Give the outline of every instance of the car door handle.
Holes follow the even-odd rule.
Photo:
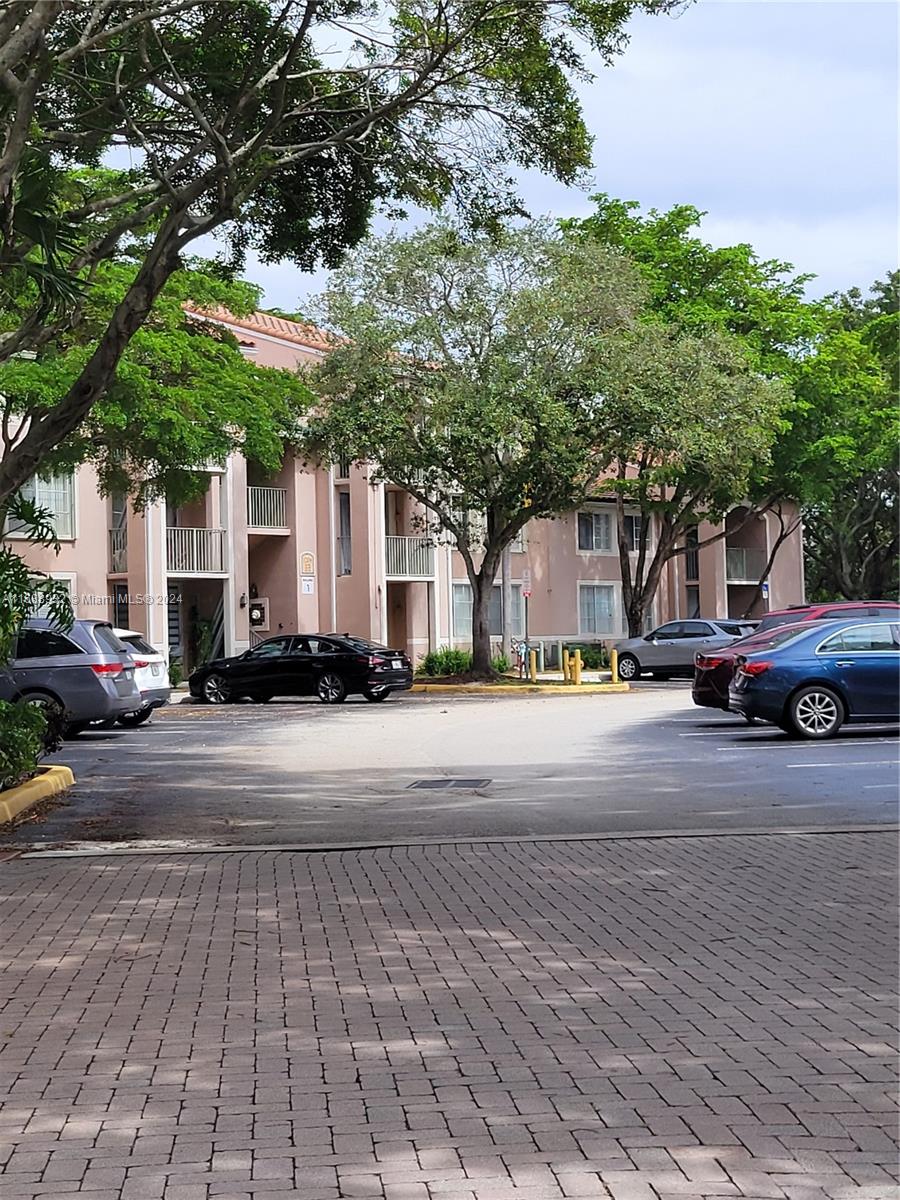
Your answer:
[[[840,660],[835,662],[835,666],[840,667],[848,667],[854,665],[854,660]]]

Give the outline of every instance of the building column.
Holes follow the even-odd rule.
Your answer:
[[[159,647],[168,660],[169,655],[168,618],[168,605],[169,583],[167,568],[166,509],[165,500],[158,500],[147,506],[143,514],[145,563],[144,568],[145,581],[144,595],[146,607],[146,626],[147,640],[153,645]],[[129,587],[132,578],[129,574]]]

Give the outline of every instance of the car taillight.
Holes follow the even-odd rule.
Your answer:
[[[763,674],[774,665],[771,661],[756,661],[752,662],[744,662],[739,669],[746,675],[751,676],[757,676]]]
[[[119,663],[96,663],[91,665],[92,670],[99,675],[116,675],[121,674],[124,669],[123,664]]]
[[[706,670],[714,669],[726,661],[725,658],[708,656],[697,654],[695,661],[696,667]]]
[[[136,659],[132,661],[135,668],[145,668],[151,665],[149,660],[144,660]]]
[[[355,661],[369,667],[384,666],[387,660],[380,656],[374,655],[360,655],[356,657]]]

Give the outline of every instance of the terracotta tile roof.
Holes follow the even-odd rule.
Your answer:
[[[225,308],[202,310],[186,306],[186,311],[200,317],[207,317],[247,331],[267,335],[294,344],[316,350],[327,350],[341,339],[315,326],[302,323],[260,311],[238,317]]]

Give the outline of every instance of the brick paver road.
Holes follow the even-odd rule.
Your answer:
[[[896,978],[896,844],[892,833],[458,845],[308,855],[283,852],[13,860],[0,864],[3,901],[0,1042],[2,1199],[171,1200],[380,1197],[386,1200],[543,1200],[611,1196],[618,1200],[733,1196],[798,1200],[878,1200],[897,1195],[892,1030]]]

